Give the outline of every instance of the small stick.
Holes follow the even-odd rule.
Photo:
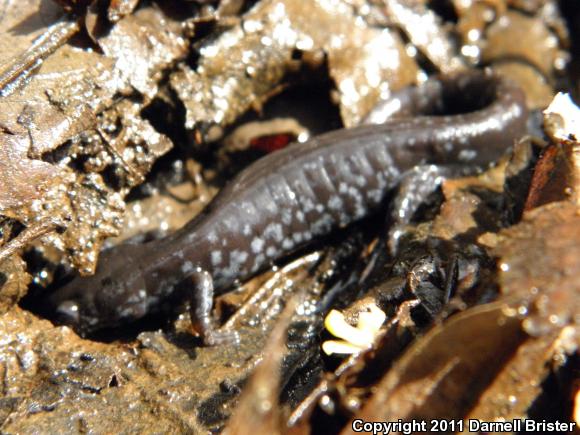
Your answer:
[[[26,228],[16,237],[0,248],[0,265],[9,257],[21,249],[25,247],[34,240],[44,235],[55,231],[59,225],[54,220],[47,219],[33,223],[31,226]]]
[[[64,19],[48,27],[48,29],[33,42],[30,47],[13,59],[4,70],[0,72],[0,96],[5,96],[11,93],[17,84],[30,75],[34,70],[40,66],[47,57],[53,53],[79,31],[80,27],[80,21],[76,20]]]

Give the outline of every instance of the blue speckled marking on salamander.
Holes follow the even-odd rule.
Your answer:
[[[274,261],[293,252],[313,239],[361,218],[377,207],[406,171],[420,164],[470,163],[480,164],[492,161],[525,132],[527,113],[523,92],[510,82],[482,73],[471,73],[430,81],[427,86],[405,90],[389,102],[388,110],[406,115],[430,112],[445,112],[449,103],[461,108],[470,107],[474,111],[447,116],[422,116],[330,132],[264,157],[239,174],[199,215],[174,234],[142,245],[122,245],[102,253],[95,276],[77,278],[50,296],[49,301],[56,311],[80,331],[116,326],[142,317],[170,295],[176,285],[190,276],[193,280],[192,321],[210,345],[229,339],[213,331],[210,318],[214,289],[221,291],[267,267]]]

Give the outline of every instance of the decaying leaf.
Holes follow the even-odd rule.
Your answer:
[[[291,316],[297,305],[295,298],[289,304],[281,316],[264,349],[265,358],[259,363],[251,377],[236,409],[223,433],[227,435],[250,435],[258,433],[264,433],[275,434],[282,433],[283,422],[278,397],[278,393],[280,386],[280,377],[279,373],[285,349],[285,340],[287,333],[287,329]]]
[[[5,215],[10,215],[11,210],[17,216],[22,208],[29,207],[33,201],[41,198],[51,184],[55,184],[59,182],[60,171],[57,167],[42,161],[28,158],[28,154],[31,142],[29,137],[9,134],[1,134],[0,139],[0,212]]]
[[[503,311],[503,303],[490,305],[472,309],[449,320],[445,325],[436,327],[414,345],[408,349],[376,387],[375,393],[354,418],[360,418],[366,421],[396,421],[401,417],[403,420],[441,418],[453,419],[462,418],[476,400],[478,395],[500,369],[503,363],[510,358],[517,347],[525,338],[518,319],[506,317]],[[347,428],[343,433],[351,433]]]
[[[465,63],[457,54],[457,50],[450,42],[450,38],[443,26],[441,20],[435,13],[420,2],[405,0],[391,0],[384,2],[387,14],[398,26],[402,27],[413,44],[426,55],[426,56],[438,69],[442,73],[451,73],[465,68]]]
[[[569,324],[578,325],[580,321],[578,309],[580,305],[580,284],[579,280],[580,260],[578,242],[580,235],[580,215],[577,205],[566,202],[560,202],[547,205],[526,213],[521,223],[500,232],[500,240],[493,252],[499,257],[500,279],[502,288],[506,295],[518,297],[529,316],[524,325],[529,333],[533,335],[541,334],[553,329],[559,329]]]
[[[279,88],[285,75],[289,73],[295,57],[304,52],[323,50],[327,53],[331,76],[335,79],[344,123],[349,126],[356,125],[381,95],[417,81],[418,68],[414,61],[406,55],[401,41],[397,34],[390,31],[370,28],[356,18],[348,5],[320,0],[310,0],[299,3],[292,1],[266,1],[258,2],[242,19],[240,24],[225,32],[216,39],[200,46],[200,58],[195,69],[185,66],[171,77],[171,83],[187,109],[186,128],[200,130],[208,140],[216,140],[221,136],[223,128],[251,107],[258,107]]]
[[[489,28],[487,34],[488,39],[483,53],[483,61],[490,61],[505,58],[524,58],[537,67],[540,71],[549,76],[553,69],[559,65],[558,60],[561,55],[558,50],[558,46],[556,38],[541,21],[535,18],[531,18],[514,11],[508,11]],[[529,45],[514,44],[513,42],[523,38],[529,41]]]
[[[26,293],[31,280],[30,275],[26,272],[24,260],[14,256],[0,265],[0,313],[4,314],[6,312],[16,304]]]
[[[19,85],[7,96],[0,99],[1,152],[0,191],[0,212],[27,225],[46,220],[56,222],[66,230],[63,235],[54,234],[46,239],[68,252],[70,261],[83,272],[88,273],[94,269],[100,247],[106,238],[118,234],[122,221],[124,206],[123,199],[130,187],[143,181],[154,161],[173,147],[170,139],[156,131],[140,114],[144,107],[157,93],[159,73],[185,54],[187,47],[180,35],[180,25],[152,5],[125,17],[106,35],[97,40],[104,53],[65,44],[48,56],[28,79],[25,86]],[[13,27],[25,22],[26,11],[9,2],[5,13]],[[113,166],[123,181],[121,188],[108,185],[99,173]],[[73,173],[68,164],[89,157],[82,173]],[[30,39],[25,39],[17,49],[6,50],[16,56],[27,49]],[[41,2],[30,2],[29,9],[43,11]],[[51,14],[41,16],[46,20],[55,20],[59,13],[51,10]],[[138,103],[118,98],[122,94],[135,98]],[[22,39],[8,32],[8,39],[18,42]]]

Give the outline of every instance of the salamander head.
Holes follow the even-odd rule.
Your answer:
[[[101,254],[95,275],[87,277],[77,277],[50,295],[48,299],[49,308],[57,323],[63,324],[73,327],[79,334],[84,335],[99,329],[117,326],[137,319],[145,315],[147,306],[147,294],[144,281],[138,265],[136,245],[121,245]]]

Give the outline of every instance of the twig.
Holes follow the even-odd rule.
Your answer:
[[[49,219],[36,222],[22,231],[19,235],[0,248],[0,264],[17,251],[25,247],[34,240],[44,235],[54,231],[59,225],[55,222]]]
[[[0,72],[0,96],[7,96],[27,77],[36,69],[40,66],[47,57],[53,53],[79,31],[80,27],[80,20],[72,20],[67,18],[52,25],[40,36],[33,42],[31,46],[11,61],[4,70]]]

